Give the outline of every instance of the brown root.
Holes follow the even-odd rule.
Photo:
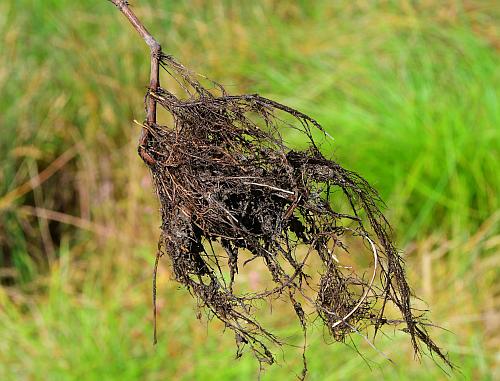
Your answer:
[[[239,356],[242,346],[248,345],[260,362],[271,363],[275,361],[270,346],[282,344],[281,340],[263,327],[253,314],[254,301],[282,296],[288,298],[306,334],[309,317],[304,310],[312,310],[321,318],[334,340],[344,341],[348,335],[374,327],[375,332],[385,325],[401,326],[409,335],[416,354],[420,353],[422,344],[448,364],[448,359],[426,332],[424,320],[413,312],[410,303],[411,293],[405,275],[402,259],[390,238],[390,226],[378,207],[380,199],[377,193],[364,179],[322,155],[313,138],[313,129],[325,132],[315,120],[298,111],[258,95],[229,95],[221,85],[214,84],[215,91],[206,89],[194,75],[170,56],[160,55],[160,65],[183,88],[184,96],[180,97],[161,87],[148,91],[147,100],[153,99],[173,116],[173,125],[168,127],[153,123],[145,123],[149,135],[141,146],[143,157],[150,168],[160,203],[162,222],[159,249],[171,259],[176,280],[185,286],[201,305],[235,332]],[[265,265],[275,285],[273,289],[255,294],[239,294],[233,290],[242,264],[259,258]],[[336,256],[354,240],[360,240],[373,255],[373,274],[367,278],[340,265]],[[286,131],[299,131],[308,142],[309,148],[303,151],[289,149],[282,138]],[[385,315],[388,304],[395,306],[402,319],[390,319]],[[319,283],[312,286],[312,277],[307,270],[321,273]],[[210,249],[213,243],[219,245],[225,253],[223,258]],[[313,257],[320,266],[313,269],[306,266]],[[361,248],[358,255],[367,254]]]

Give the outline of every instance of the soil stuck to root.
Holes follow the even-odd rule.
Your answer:
[[[319,316],[334,340],[343,341],[352,334],[376,333],[383,325],[394,325],[408,334],[416,353],[420,353],[422,344],[448,364],[446,357],[427,334],[425,318],[415,314],[410,305],[411,292],[405,277],[402,260],[390,238],[390,226],[377,205],[380,201],[378,194],[363,178],[322,155],[312,137],[313,128],[326,133],[315,120],[298,111],[258,95],[229,95],[222,86],[214,83],[211,91],[204,87],[195,75],[169,56],[161,55],[161,66],[183,89],[184,95],[179,97],[163,88],[147,94],[173,116],[173,126],[147,125],[148,138],[140,150],[151,171],[161,206],[162,223],[157,260],[165,254],[170,257],[175,277],[197,300],[235,334],[238,356],[246,344],[262,364],[275,362],[271,347],[282,344],[281,340],[261,325],[254,315],[256,302],[263,299],[288,298],[305,335],[309,322]],[[274,288],[257,293],[238,294],[234,291],[240,267],[253,260],[262,260],[273,279]],[[355,238],[363,243],[349,256],[368,255],[372,268],[370,274],[357,274],[338,263],[338,253],[348,250],[347,243]],[[309,149],[302,151],[292,150],[285,145],[282,134],[286,129],[300,132],[309,142]],[[386,316],[388,309],[400,311],[400,319]],[[341,212],[332,206],[344,203],[350,212]],[[322,266],[308,266],[313,257]],[[215,254],[213,244],[224,248]],[[313,277],[320,273],[319,282],[313,282]]]

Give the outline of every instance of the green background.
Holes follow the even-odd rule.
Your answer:
[[[434,321],[450,331],[435,329],[431,332],[460,369],[448,379],[492,380],[499,376],[500,344],[499,233],[500,210],[498,198],[500,188],[499,11],[495,1],[315,1],[133,0],[131,5],[165,50],[193,69],[223,83],[231,93],[258,93],[299,109],[320,121],[335,140],[326,153],[368,179],[381,193],[400,248],[404,250],[410,282]],[[0,280],[0,380],[257,380],[258,365],[249,352],[235,362],[234,337],[216,321],[196,320],[196,302],[170,278],[168,260],[161,263],[159,282],[159,343],[153,348],[150,283],[159,223],[158,207],[146,169],[135,152],[139,127],[131,121],[144,119],[142,99],[148,82],[148,49],[118,11],[107,0],[1,0],[0,5]],[[396,363],[392,365],[362,341],[325,345],[325,334],[315,323],[309,338],[309,380],[432,380],[448,378],[429,358],[415,360],[405,336],[388,330],[375,344]],[[276,351],[278,364],[264,369],[262,380],[293,380],[301,369],[300,349],[288,346]],[[296,345],[302,342],[292,313],[277,302],[276,307],[261,306],[266,324]],[[365,360],[357,355],[354,345],[364,354]]]

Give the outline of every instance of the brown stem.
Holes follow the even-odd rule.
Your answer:
[[[120,10],[133,26],[144,40],[150,49],[151,64],[150,71],[150,80],[149,91],[155,93],[160,84],[159,77],[159,62],[161,50],[161,46],[148,31],[129,7],[128,1],[124,0],[109,0]],[[148,129],[142,128],[139,140],[138,153],[143,160],[150,165],[156,164],[156,160],[147,153],[145,149],[145,145],[149,134]],[[147,117],[146,122],[150,127],[156,123],[156,100],[149,95],[147,103]]]
[[[159,85],[159,63],[161,52],[161,46],[147,30],[132,11],[129,7],[127,0],[110,0],[126,17],[144,40],[150,49],[150,58],[151,62],[150,71],[150,79],[149,92],[156,92]],[[140,135],[138,147],[138,152],[140,156],[145,162],[151,166],[156,165],[156,160],[148,154],[145,148],[149,133],[148,129],[143,127]],[[156,293],[156,279],[159,259],[162,253],[159,250],[156,257],[153,278],[153,317],[154,321],[153,344],[157,344],[157,316]],[[151,128],[156,122],[156,100],[153,96],[148,96],[147,103],[147,115],[146,124]]]

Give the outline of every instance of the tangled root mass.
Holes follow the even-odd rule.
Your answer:
[[[344,341],[348,335],[378,331],[383,325],[395,325],[408,334],[417,355],[422,345],[449,364],[447,358],[427,334],[427,322],[413,310],[410,304],[411,292],[405,276],[403,261],[390,238],[390,226],[378,207],[380,200],[376,191],[361,176],[324,157],[313,140],[312,130],[324,131],[318,122],[303,113],[258,95],[229,95],[222,86],[214,83],[210,90],[203,86],[197,76],[169,56],[161,55],[161,67],[182,87],[184,95],[180,97],[163,88],[147,93],[173,116],[173,126],[145,125],[150,136],[141,148],[155,161],[149,165],[161,207],[162,222],[158,258],[166,253],[171,260],[175,277],[197,300],[235,334],[239,355],[244,345],[248,345],[260,362],[271,363],[275,360],[270,348],[283,343],[254,317],[255,301],[280,297],[289,299],[305,335],[309,321],[318,316],[335,341]],[[234,286],[242,266],[257,259],[264,263],[272,278],[275,287],[258,293],[237,293]],[[364,255],[371,253],[373,273],[367,276],[341,266],[336,253],[348,250],[348,241],[359,240],[364,243],[358,251]],[[301,151],[287,148],[282,135],[287,128],[299,132],[309,141],[309,149]],[[343,198],[349,212],[333,206],[338,198]],[[400,318],[388,318],[388,309],[399,311]],[[320,268],[307,266],[314,257]],[[215,253],[213,244],[223,248]],[[319,282],[312,279],[319,272]]]

